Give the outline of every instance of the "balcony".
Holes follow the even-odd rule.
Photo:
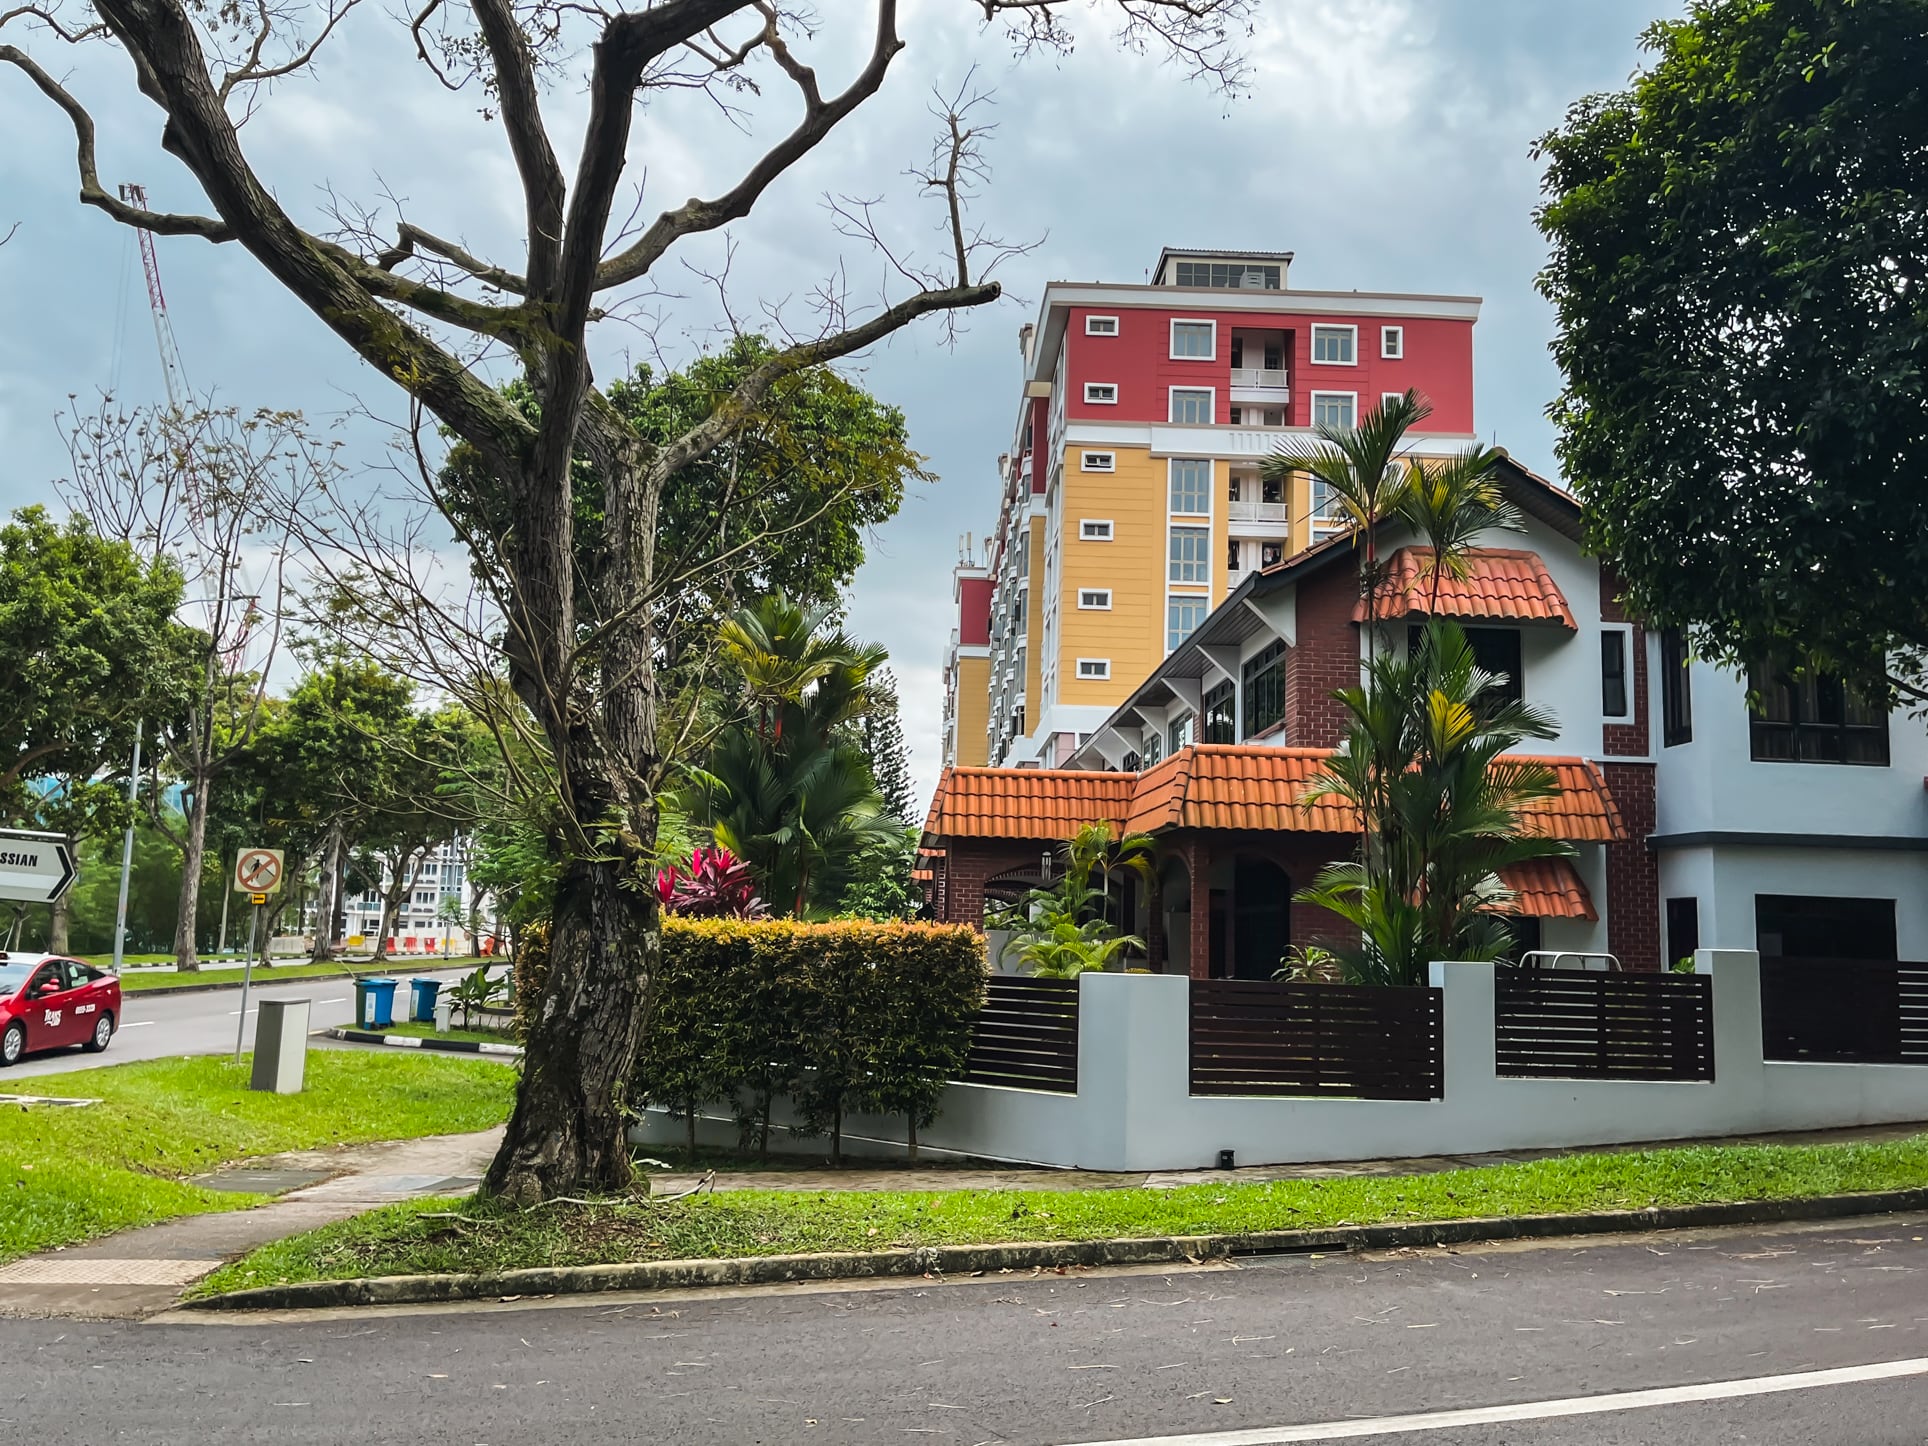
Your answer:
[[[1288,505],[1283,501],[1258,501],[1255,495],[1249,495],[1227,503],[1227,519],[1232,522],[1267,522],[1284,523],[1288,521]],[[1255,485],[1247,490],[1256,495],[1258,489]]]
[[[1234,388],[1274,388],[1283,393],[1287,386],[1287,372],[1283,369],[1240,367],[1233,367],[1230,372],[1230,385]]]

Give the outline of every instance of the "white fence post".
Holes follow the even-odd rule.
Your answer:
[[[1079,1041],[1078,1096],[1082,1124],[1078,1166],[1096,1170],[1160,1169],[1164,1154],[1157,1142],[1171,1139],[1174,1126],[1181,1127],[1189,1095],[1189,979],[1182,976],[1087,972],[1079,976]]]
[[[1496,1013],[1494,964],[1481,962],[1436,961],[1429,964],[1429,983],[1442,991],[1443,1096],[1449,1103],[1462,1104],[1489,1096],[1496,1081]]]

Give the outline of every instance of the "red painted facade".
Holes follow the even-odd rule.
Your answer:
[[[989,577],[965,577],[958,580],[959,620],[958,624],[959,642],[965,646],[987,646],[990,639],[990,618],[993,584]]]
[[[1417,390],[1435,409],[1424,430],[1465,434],[1473,431],[1472,321],[1412,317],[1306,313],[1290,310],[1290,292],[1282,292],[1278,312],[1216,311],[1208,307],[1072,308],[1065,332],[1065,415],[1077,422],[1164,422],[1170,419],[1169,388],[1200,387],[1214,390],[1214,424],[1229,423],[1232,339],[1235,332],[1284,332],[1283,356],[1290,394],[1284,425],[1310,426],[1313,391],[1354,392],[1359,416],[1377,404],[1383,393]],[[1313,325],[1357,326],[1354,366],[1318,364],[1311,360]],[[1217,351],[1211,360],[1171,357],[1171,324],[1174,320],[1215,322]],[[1116,405],[1086,402],[1085,383],[1112,383],[1119,389]],[[1403,328],[1402,356],[1394,360],[1382,357],[1382,327]],[[1118,335],[1087,335],[1087,316],[1117,316]],[[1262,358],[1245,358],[1245,366],[1256,367]]]

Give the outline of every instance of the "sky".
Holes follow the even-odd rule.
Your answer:
[[[1124,53],[1111,43],[1103,3],[1073,13],[1080,40],[1073,54],[1016,57],[1004,36],[981,28],[970,0],[906,0],[901,54],[882,90],[722,238],[678,249],[593,341],[598,377],[716,344],[727,313],[743,319],[811,330],[810,298],[827,277],[841,277],[856,305],[885,294],[892,279],[876,252],[838,233],[826,196],[874,198],[891,248],[937,259],[937,216],[906,173],[929,152],[932,92],[988,91],[990,175],[972,209],[986,232],[1035,247],[998,270],[1006,299],[971,315],[955,338],[924,322],[845,367],[904,414],[935,475],[873,539],[851,597],[851,628],[890,650],[922,798],[938,774],[942,655],[954,618],[948,582],[962,536],[994,525],[997,455],[1009,447],[1018,398],[1018,334],[1051,279],[1143,282],[1163,245],[1294,251],[1294,287],[1481,295],[1485,304],[1475,334],[1476,427],[1530,467],[1558,475],[1546,406],[1560,384],[1547,352],[1553,317],[1532,286],[1546,249],[1531,220],[1541,177],[1530,147],[1582,95],[1623,86],[1638,64],[1640,31],[1679,8],[1665,0],[1259,0],[1249,93],[1231,100],[1153,56]],[[17,71],[0,70],[0,234],[19,223],[0,253],[0,511],[54,499],[68,464],[57,414],[110,390],[126,404],[160,401],[163,382],[131,234],[76,200],[72,130]],[[387,6],[365,5],[327,42],[312,72],[277,84],[241,134],[252,165],[303,223],[324,230],[330,199],[410,219],[515,266],[520,205],[514,172],[484,96],[446,91],[418,62]],[[240,248],[176,237],[158,243],[167,302],[191,387],[228,405],[294,407],[345,438],[344,455],[368,487],[384,484],[401,395],[281,291]],[[640,117],[627,170],[644,214],[722,189],[796,113],[792,94],[768,84],[732,117],[690,93],[655,97]],[[74,51],[7,31],[66,82],[98,120],[102,181],[142,180],[157,209],[206,210],[189,174],[158,148],[158,112],[133,89],[125,59],[106,47]],[[832,89],[861,65],[865,26],[856,0],[819,0],[817,35],[797,45]],[[545,102],[559,153],[573,156],[585,107],[578,65],[554,75]]]

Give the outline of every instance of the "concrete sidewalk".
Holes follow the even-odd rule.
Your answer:
[[[231,1258],[262,1245],[397,1201],[475,1189],[503,1133],[500,1127],[483,1132],[298,1152],[256,1159],[197,1178],[195,1182],[211,1188],[273,1194],[276,1199],[252,1209],[188,1216],[131,1230],[0,1266],[0,1316],[138,1317],[173,1305],[185,1288]]]

